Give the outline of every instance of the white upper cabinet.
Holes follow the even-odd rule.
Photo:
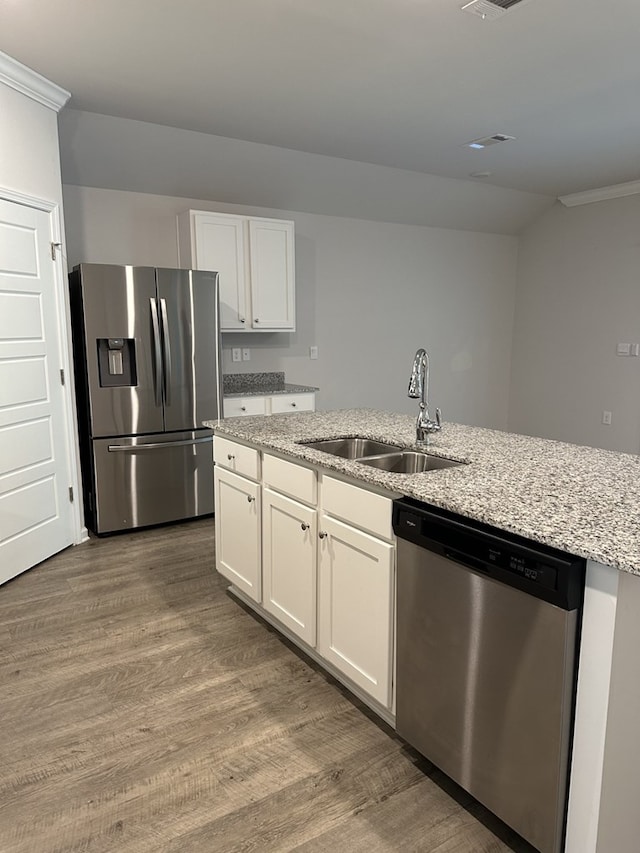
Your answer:
[[[225,331],[293,331],[295,327],[295,290],[294,223],[290,221],[222,214],[190,210],[178,215],[179,264],[184,267],[217,271],[220,277],[221,329]]]

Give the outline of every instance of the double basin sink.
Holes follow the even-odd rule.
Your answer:
[[[419,451],[407,450],[395,445],[360,437],[341,438],[302,442],[305,446],[393,473],[412,474],[438,470],[464,464],[456,461]]]

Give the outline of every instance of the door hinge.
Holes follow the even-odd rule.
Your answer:
[[[65,373],[64,369],[60,369],[60,377],[61,385],[64,386],[65,384]]]
[[[50,244],[52,260],[56,261],[57,255],[56,250],[57,248],[61,248],[62,244],[61,242],[51,242]]]
[[[73,486],[70,486],[68,491],[69,493],[69,500],[72,504],[74,501],[74,493]]]

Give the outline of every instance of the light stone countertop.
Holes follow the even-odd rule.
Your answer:
[[[410,475],[390,473],[306,447],[297,442],[357,435],[415,449],[415,416],[363,409],[234,418],[205,423],[219,434],[239,439],[354,478],[494,526],[544,544],[636,574],[640,574],[640,457],[521,435],[445,422],[441,432],[431,439],[428,452],[470,464]]]
[[[228,398],[234,398],[250,396],[262,396],[266,395],[317,392],[318,388],[311,386],[289,383],[284,382],[284,372],[260,372],[262,373],[228,374],[223,374],[223,397]]]

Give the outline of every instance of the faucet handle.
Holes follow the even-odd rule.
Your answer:
[[[437,426],[439,430],[441,427],[441,410],[440,408],[436,408],[435,413]]]

